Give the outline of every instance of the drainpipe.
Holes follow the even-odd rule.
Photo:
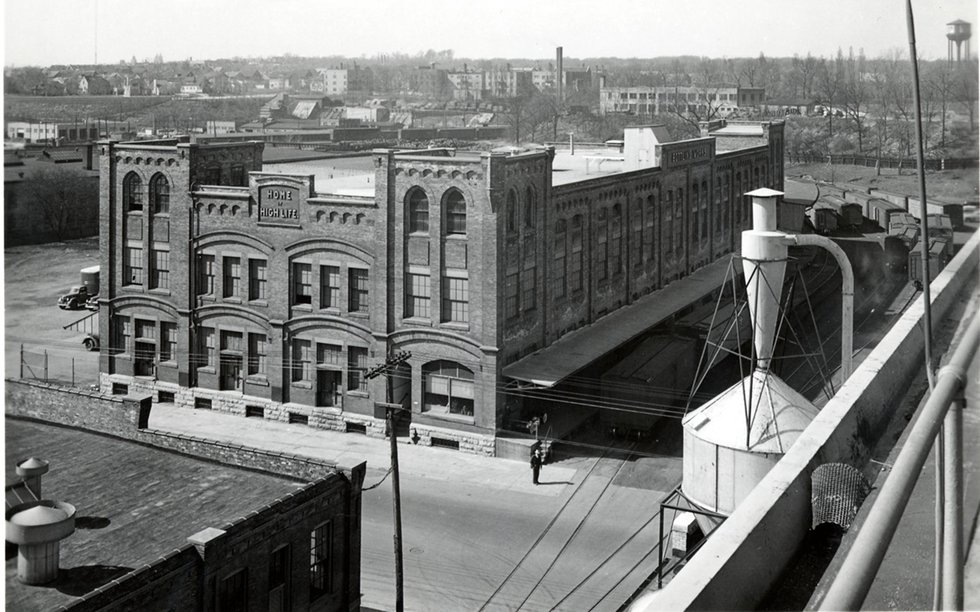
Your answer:
[[[853,316],[854,278],[851,264],[843,250],[829,238],[811,234],[802,235],[787,235],[785,239],[791,244],[802,246],[816,246],[829,251],[839,264],[842,274],[842,323],[841,356],[842,383],[848,379],[852,371],[853,335]]]

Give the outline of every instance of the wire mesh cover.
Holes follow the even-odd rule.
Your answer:
[[[870,491],[870,485],[858,470],[848,464],[840,463],[828,463],[817,467],[811,476],[812,492],[812,528],[824,523],[834,523],[845,529],[849,528],[856,515],[858,509]]]

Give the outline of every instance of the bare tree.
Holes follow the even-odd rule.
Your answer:
[[[40,168],[25,181],[25,190],[33,200],[47,229],[51,231],[59,242],[71,235],[72,228],[83,221],[86,215],[98,215],[98,182],[70,169],[53,166],[49,168]]]

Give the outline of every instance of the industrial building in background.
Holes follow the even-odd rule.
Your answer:
[[[100,142],[102,265],[100,384],[105,393],[150,393],[157,401],[381,436],[385,419],[375,406],[386,401],[404,405],[418,442],[496,456],[514,418],[527,416],[526,399],[514,389],[539,382],[538,363],[556,364],[545,349],[562,351],[564,338],[580,343],[604,332],[594,326],[630,306],[660,300],[673,283],[720,262],[738,249],[742,230],[750,227],[748,190],[783,185],[783,123],[727,125],[721,121],[703,125],[704,138],[665,143],[662,126],[627,128],[622,148],[504,148],[485,153],[443,149],[373,151],[365,173],[334,177],[310,162],[300,174],[262,168],[262,143],[204,144],[172,141]],[[366,370],[401,350],[413,355],[387,379],[367,380]],[[586,365],[614,347],[599,342],[571,360]]]

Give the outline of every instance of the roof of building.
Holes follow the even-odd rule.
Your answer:
[[[222,526],[302,488],[304,484],[279,477],[238,469],[114,438],[46,424],[8,419],[6,423],[6,481],[9,485],[19,480],[13,472],[17,461],[32,455],[50,461],[50,470],[43,478],[43,497],[73,504],[77,509],[75,532],[61,543],[60,575],[55,583],[43,586],[27,586],[16,580],[16,558],[7,561],[6,607],[19,610],[50,610],[69,603],[95,589],[187,544],[187,538],[205,528]]]
[[[711,293],[723,283],[730,262],[728,258],[723,258],[697,271],[606,315],[590,325],[567,334],[548,346],[504,368],[503,376],[544,387],[552,387],[602,356],[662,322],[679,310]]]

